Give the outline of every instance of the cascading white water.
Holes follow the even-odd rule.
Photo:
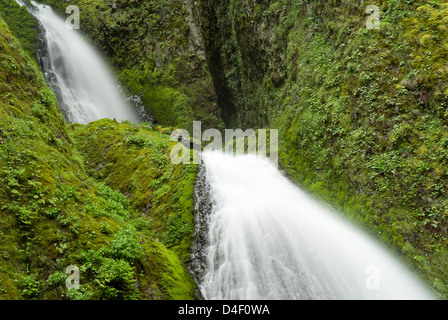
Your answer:
[[[205,299],[235,299],[239,300],[280,299],[430,299],[435,298],[421,281],[384,247],[333,212],[311,198],[295,186],[267,161],[250,155],[236,157],[216,152],[211,152],[203,154],[207,178],[210,184],[213,206],[209,221],[205,273],[200,287]]]
[[[206,249],[206,269],[199,286],[206,299],[430,299],[435,298],[422,282],[385,248],[326,208],[312,199],[291,183],[275,168],[266,161],[249,155],[236,157],[215,152],[203,154],[213,203],[213,209],[208,222],[208,241]],[[102,118],[110,118],[136,120],[137,116],[123,98],[102,60],[87,42],[75,31],[66,28],[65,22],[48,7],[33,2],[35,9],[31,11],[45,28],[48,48],[48,59],[46,69],[51,71],[47,79],[60,97],[60,105],[70,122],[85,123]],[[22,6],[22,0],[16,0]]]
[[[68,122],[86,123],[103,118],[114,118],[120,121],[125,120],[138,121],[138,116],[129,103],[125,100],[107,67],[100,56],[88,42],[81,36],[77,30],[67,28],[64,20],[53,12],[51,7],[32,2],[34,8],[29,8],[30,12],[40,21],[45,31],[45,38],[47,45],[48,57],[43,57],[44,70],[48,82],[58,96],[60,108],[66,116]],[[16,0],[21,5],[25,5],[20,0]]]

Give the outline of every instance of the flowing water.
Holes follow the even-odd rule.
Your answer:
[[[78,30],[67,28],[65,21],[52,11],[50,6],[38,4],[32,1],[33,6],[27,9],[35,16],[42,25],[45,33],[44,38],[46,53],[40,53],[40,63],[49,85],[57,95],[60,108],[66,117],[68,122],[75,122],[85,124],[103,118],[114,118],[119,121],[124,120],[139,121],[138,113],[133,109],[131,104],[124,98],[118,86],[101,57]],[[19,4],[24,5],[22,1],[16,0]]]
[[[318,203],[292,184],[274,167],[266,160],[249,155],[235,157],[220,153],[204,153],[201,182],[203,186],[198,205],[207,213],[197,216],[198,230],[193,262],[196,266],[196,278],[205,299],[430,299],[434,298],[425,285],[385,248],[331,211]],[[88,42],[75,30],[68,29],[62,19],[55,14],[49,6],[40,5],[33,2],[33,8],[28,8],[41,23],[44,29],[47,55],[41,55],[42,67],[51,86],[58,96],[60,105],[69,122],[85,123],[102,118],[110,118],[136,120],[138,116],[123,97],[103,61]]]
[[[217,152],[204,154],[203,158],[213,207],[208,220],[206,247],[203,251],[205,267],[200,280],[200,286],[203,296],[207,299],[356,299],[429,299],[434,298],[422,282],[385,248],[374,240],[307,195],[289,181],[268,161],[248,155],[236,157]]]

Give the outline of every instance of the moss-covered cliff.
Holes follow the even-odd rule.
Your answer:
[[[151,125],[145,123],[137,127],[130,124],[119,124],[106,119],[83,126],[75,124],[71,126],[75,145],[87,161],[87,169],[90,175],[102,181],[109,186],[125,195],[129,201],[130,207],[139,212],[151,222],[151,230],[158,235],[161,241],[176,252],[185,261],[189,258],[191,237],[194,230],[193,210],[194,212],[193,195],[197,165],[173,165],[170,160],[170,150],[176,144],[170,141],[171,130],[167,128],[156,127],[159,131],[153,130]]]
[[[140,96],[161,124],[191,129],[192,120],[203,120],[203,127],[224,128],[217,109],[218,105],[227,127],[259,128],[266,127],[280,129],[280,165],[298,184],[342,211],[360,226],[394,248],[421,274],[441,297],[448,298],[448,208],[447,185],[448,181],[447,86],[447,1],[380,0],[376,2],[348,0],[295,0],[245,1],[241,0],[157,1],[118,0],[107,2],[96,0],[46,1],[62,14],[69,3],[81,7],[81,27],[107,55],[129,91]],[[113,192],[131,216],[150,224],[152,232],[141,236],[161,250],[149,251],[170,256],[166,274],[174,274],[172,281],[180,281],[183,294],[172,295],[162,283],[158,273],[142,282],[156,288],[154,297],[191,295],[191,283],[182,266],[191,233],[191,199],[182,195],[191,195],[191,182],[194,178],[194,168],[176,168],[165,163],[169,143],[166,135],[142,126],[102,121],[85,126],[74,125],[67,130],[62,120],[51,122],[51,130],[44,126],[47,115],[45,104],[51,94],[30,82],[16,79],[30,74],[26,66],[11,58],[18,43],[11,41],[10,55],[2,51],[5,81],[0,83],[4,109],[20,120],[16,94],[26,94],[27,90],[19,90],[13,83],[31,86],[35,95],[25,104],[34,117],[22,122],[26,128],[31,120],[43,127],[42,145],[58,150],[58,160],[45,159],[51,173],[62,179],[49,183],[56,192],[69,193],[54,186],[59,183],[79,186],[76,195],[58,204],[63,212],[86,210],[85,193],[100,204],[107,198],[103,192]],[[38,172],[34,168],[23,173],[2,169],[1,190],[8,200],[2,212],[11,212],[4,217],[17,221],[50,205],[54,193],[49,193],[42,205],[39,196],[28,204],[27,199],[35,196],[21,174]],[[91,266],[91,260],[97,263],[96,268],[87,267],[91,281],[106,281],[93,271],[110,262],[110,251],[97,249],[109,245],[113,238],[104,223],[103,232],[93,229],[102,241],[92,242],[99,259],[75,257],[80,264]],[[369,4],[379,5],[381,22],[379,30],[366,28]],[[27,264],[26,256],[13,253],[9,266]],[[10,244],[18,242],[19,231],[11,227],[5,229],[13,233]],[[14,187],[17,182],[23,189],[27,197],[19,199]],[[127,226],[111,217],[103,217],[109,225]],[[4,160],[4,168],[21,168],[7,163],[21,157]],[[130,267],[139,268],[138,260],[125,260]],[[47,275],[29,273],[41,283]],[[73,246],[77,243],[70,232],[67,242]],[[10,288],[20,297],[19,288],[11,283]],[[27,135],[15,133],[23,142]],[[25,154],[27,166],[33,157]],[[95,297],[104,296],[105,292],[95,292]],[[2,141],[9,141],[5,132]],[[184,181],[185,186],[172,181]]]
[[[192,191],[195,175],[195,167],[173,167],[168,156],[171,145],[168,136],[150,128],[116,123],[112,120],[104,120],[84,126],[74,125],[69,128],[57,106],[55,95],[48,89],[37,65],[23,50],[19,42],[14,39],[4,21],[0,18],[0,254],[0,299],[191,299],[195,295],[196,285],[185,267],[192,230]],[[67,290],[65,270],[72,264],[80,269],[80,289]],[[91,146],[98,146],[93,152]]]
[[[447,135],[447,64],[448,52],[444,40],[447,36],[446,17],[448,7],[446,1],[315,1],[228,1],[208,0],[199,2],[198,13],[204,38],[204,46],[221,105],[226,114],[227,123],[232,126],[277,128],[280,132],[281,165],[299,184],[348,214],[357,223],[396,249],[423,275],[441,296],[448,296],[448,247],[447,184],[448,180]],[[369,4],[380,5],[380,30],[365,28],[368,15],[365,10]]]

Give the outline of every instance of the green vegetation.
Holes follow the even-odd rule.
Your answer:
[[[130,94],[139,96],[146,107],[151,110],[156,122],[166,126],[175,126],[191,130],[193,120],[202,121],[204,128],[224,128],[212,82],[205,59],[201,43],[201,39],[194,22],[191,5],[188,1],[176,0],[142,1],[124,0],[107,2],[100,0],[74,0],[62,2],[58,0],[44,0],[63,16],[66,16],[65,9],[70,3],[80,7],[81,28],[93,41],[100,50],[106,54],[120,79]]]
[[[202,28],[212,76],[219,77],[218,98],[225,103],[219,106],[228,111],[227,122],[234,127],[268,127],[280,129],[281,165],[300,185],[343,212],[359,225],[396,250],[429,282],[440,296],[448,297],[448,228],[446,181],[448,177],[446,150],[447,132],[447,48],[445,44],[447,1],[366,1],[362,4],[358,1],[272,1],[254,4],[233,0],[225,3],[211,0],[198,2]],[[364,12],[369,4],[381,5],[381,24],[379,30],[367,30],[365,23],[369,15]]]
[[[8,25],[11,31],[20,42],[24,51],[28,53],[31,57],[36,57],[37,43],[39,30],[38,29],[39,25],[36,19],[27,11],[25,7],[22,7],[14,1],[10,0],[0,0],[0,15]]]
[[[448,92],[447,1],[380,0],[376,2],[348,0],[274,0],[261,2],[204,0],[196,1],[73,0],[69,1],[47,0],[62,16],[70,3],[81,7],[81,28],[107,56],[129,93],[138,95],[164,128],[103,120],[84,126],[76,124],[67,127],[35,64],[29,59],[1,21],[0,92],[0,298],[63,298],[75,299],[192,298],[195,287],[182,262],[187,260],[193,227],[193,184],[197,168],[193,166],[173,166],[168,159],[172,145],[167,134],[176,126],[191,130],[192,120],[203,120],[202,129],[230,127],[280,129],[280,166],[301,186],[343,213],[362,228],[393,248],[429,283],[440,297],[448,298],[448,196],[447,112]],[[0,12],[29,54],[33,54],[36,35],[32,19],[12,1],[0,0]],[[63,284],[63,269],[70,264],[78,264],[84,277],[80,289],[67,291]],[[368,30],[365,25],[368,15],[365,10],[369,4],[379,5],[381,12],[380,30]]]
[[[153,130],[147,125],[117,124],[111,120],[103,120],[88,126],[72,125],[73,131],[68,128],[58,108],[55,96],[48,88],[35,62],[25,53],[18,42],[13,38],[4,21],[0,19],[0,186],[0,299],[190,299],[194,297],[196,285],[185,267],[192,230],[192,192],[196,171],[195,167],[173,167],[168,160],[171,145],[168,135]],[[67,290],[65,268],[74,264],[80,268],[80,288]],[[83,149],[86,142],[90,151],[95,144],[98,154]],[[183,227],[173,231],[172,225]],[[140,145],[132,141],[144,141]],[[79,152],[74,145],[80,145]],[[75,144],[71,135],[77,139]]]
[[[121,124],[111,120],[104,119],[85,126],[75,124],[71,125],[71,134],[77,148],[88,163],[87,170],[91,176],[101,180],[108,186],[126,195],[129,207],[147,216],[151,224],[153,233],[160,235],[160,240],[168,247],[175,251],[184,261],[188,260],[191,237],[194,231],[193,204],[193,190],[197,169],[195,165],[173,165],[170,160],[170,150],[176,143],[170,141],[170,134],[172,130],[158,127],[159,131],[152,129],[151,125],[144,123],[138,126],[130,124]]]

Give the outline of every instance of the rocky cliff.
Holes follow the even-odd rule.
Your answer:
[[[442,297],[448,296],[446,262],[448,258],[447,184],[448,180],[447,85],[447,20],[448,6],[446,1],[379,0],[375,2],[350,0],[244,1],[240,0],[156,1],[117,0],[108,2],[92,0],[73,0],[65,2],[46,0],[63,15],[66,4],[77,4],[81,10],[81,27],[107,55],[129,91],[141,97],[160,124],[190,129],[191,120],[202,120],[209,127],[259,128],[268,127],[280,130],[280,164],[289,176],[307,190],[338,209],[362,228],[390,246],[427,280]],[[100,167],[99,171],[111,185],[126,193],[131,190],[119,181],[112,168],[106,170]],[[366,27],[372,13],[365,11],[370,4],[378,6],[380,23],[378,29]],[[88,127],[83,129],[74,128],[81,148],[88,140],[82,131],[97,129]],[[100,163],[95,154],[89,154],[85,148],[85,156],[95,158],[95,166]]]

